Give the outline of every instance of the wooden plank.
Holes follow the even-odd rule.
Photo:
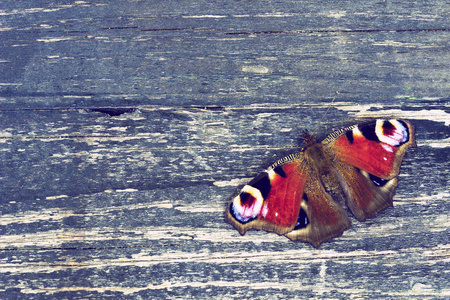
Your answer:
[[[449,94],[447,73],[449,57],[448,50],[448,8],[440,1],[415,3],[408,9],[404,8],[409,2],[386,7],[375,2],[354,4],[348,1],[324,3],[320,6],[310,2],[287,2],[276,10],[270,2],[261,3],[259,7],[248,10],[222,9],[219,1],[200,12],[194,1],[186,4],[186,10],[171,10],[172,5],[150,4],[146,1],[117,1],[110,3],[56,5],[51,2],[41,4],[7,3],[13,7],[5,11],[2,49],[4,70],[2,77],[4,108],[77,107],[156,105],[241,105],[247,103],[290,103],[294,97],[298,101],[324,101],[336,90],[346,93],[346,100],[359,101],[366,98],[383,103],[399,98],[442,99]]]
[[[449,296],[449,123],[449,8],[444,1],[415,2],[289,1],[278,2],[114,1],[59,3],[51,1],[9,1],[2,6],[0,58],[0,233],[0,293],[4,299],[23,298],[93,299],[116,298],[328,298],[441,299]],[[277,159],[301,148],[301,131],[307,128],[323,139],[331,131],[365,119],[380,117],[406,118],[415,124],[418,148],[409,149],[403,162],[393,207],[362,223],[353,218],[351,230],[317,248],[262,231],[251,231],[242,237],[224,221],[225,207],[238,188]],[[336,89],[341,92],[324,120],[320,122]]]

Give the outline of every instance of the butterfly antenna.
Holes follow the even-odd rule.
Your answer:
[[[339,93],[338,91],[335,91],[334,97],[333,97],[331,102],[328,107],[326,111],[323,115],[322,117],[317,124],[313,132],[315,132],[316,133],[319,126],[330,109],[334,101]]]

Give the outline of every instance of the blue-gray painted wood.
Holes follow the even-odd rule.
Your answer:
[[[274,298],[441,299],[449,297],[449,147],[450,7],[446,1],[113,1],[4,1],[0,8],[0,293],[4,299],[25,299]],[[251,231],[242,237],[223,220],[226,204],[244,183],[282,156],[300,150],[302,129],[309,129],[320,139],[331,131],[373,117],[407,118],[415,125],[418,148],[409,149],[403,161],[393,207],[362,223],[352,217],[352,229],[317,248],[262,231]],[[323,121],[319,123],[336,91],[340,92]]]

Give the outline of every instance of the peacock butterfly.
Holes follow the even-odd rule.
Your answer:
[[[406,120],[377,120],[370,123],[348,127],[335,131],[319,144],[306,130],[304,134],[304,149],[300,152],[289,155],[279,160],[244,186],[239,195],[233,198],[227,209],[226,221],[232,225],[243,235],[250,229],[261,229],[283,235],[292,240],[306,241],[317,247],[326,240],[339,236],[351,225],[343,204],[347,206],[360,222],[393,205],[392,198],[397,184],[400,165],[407,148],[415,146],[414,127]]]

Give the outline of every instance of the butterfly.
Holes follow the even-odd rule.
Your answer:
[[[360,222],[393,205],[392,197],[397,186],[400,164],[407,148],[416,146],[413,125],[408,121],[391,119],[393,120],[376,120],[366,124],[350,126],[333,132],[320,143],[316,142],[315,138],[304,130],[304,150],[287,156],[276,162],[245,185],[237,196],[232,199],[226,211],[226,221],[232,225],[243,235],[250,229],[260,229],[284,235],[290,239],[309,242],[316,248],[325,241],[341,235],[351,224],[345,209],[345,205]]]

